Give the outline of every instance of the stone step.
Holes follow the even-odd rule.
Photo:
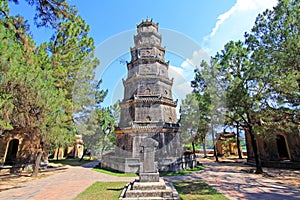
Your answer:
[[[165,189],[167,190],[127,190],[126,194],[126,198],[139,197],[148,197],[146,198],[155,197],[172,197],[173,191],[169,189]]]
[[[164,190],[166,189],[166,185],[159,184],[147,185],[142,185],[136,184],[133,186],[133,190],[144,190],[142,191],[151,190]]]
[[[169,197],[165,198],[161,197],[133,197],[129,198],[119,198],[119,200],[176,200],[176,198]]]
[[[164,190],[166,189],[166,185],[165,181],[161,178],[160,178],[159,182],[134,182],[134,183],[130,189],[135,190]]]

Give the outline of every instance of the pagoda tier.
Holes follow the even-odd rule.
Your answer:
[[[162,95],[138,95],[140,96],[134,95],[134,98],[126,101],[120,102],[120,106],[122,107],[127,106],[131,106],[134,104],[161,104],[168,105],[172,107],[176,107],[177,105],[177,101],[178,100],[174,101],[172,99],[165,97],[160,96]]]
[[[131,55],[131,61],[127,65],[128,72],[127,79],[123,80],[124,88],[124,98],[120,103],[121,109],[120,128],[130,127],[133,123],[138,122],[150,123],[154,122],[173,123],[177,123],[176,110],[177,102],[173,100],[172,91],[173,80],[168,77],[169,62],[165,62],[165,48],[161,47],[161,37],[158,33],[158,24],[154,23],[151,21],[146,20],[137,26],[137,35],[134,36],[134,42],[135,46],[130,49]]]
[[[163,64],[164,62],[165,49],[159,46],[152,46],[150,47],[137,47],[131,48],[131,55],[132,59],[131,62],[138,60],[156,59],[157,60],[161,61]]]

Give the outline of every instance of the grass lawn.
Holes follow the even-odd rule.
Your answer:
[[[184,170],[176,173],[172,172],[164,173],[160,173],[160,176],[180,176],[188,174],[196,171],[202,170],[206,169],[204,167],[200,165],[201,166],[199,166],[196,168]]]
[[[49,159],[49,163],[52,164],[54,164],[58,166],[63,166],[67,165],[74,166],[80,166],[86,163],[91,162],[93,161],[89,159],[85,159],[85,157],[80,163],[80,158],[67,158],[65,159],[58,159],[60,160],[53,159]]]
[[[83,192],[78,195],[75,199],[78,200],[117,200],[123,189],[126,184],[128,184],[128,182],[96,182],[88,188]]]
[[[182,200],[229,200],[225,196],[221,194],[216,190],[202,181],[175,181],[173,183],[179,194]],[[96,182],[76,197],[76,200],[94,200],[98,199],[105,200],[117,200],[122,191],[124,187],[129,182]]]
[[[216,190],[207,184],[202,181],[198,180],[196,181],[174,181],[173,183],[178,192],[181,199],[186,200],[228,200],[225,196],[221,194]]]
[[[97,168],[93,168],[94,171],[106,174],[115,176],[120,177],[139,177],[135,174],[129,174],[117,172],[115,172],[103,169]]]

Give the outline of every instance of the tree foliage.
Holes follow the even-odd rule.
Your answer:
[[[267,10],[258,16],[250,33],[245,33],[245,42],[239,41],[235,42],[231,41],[226,44],[223,50],[212,58],[212,62],[216,63],[220,73],[219,80],[225,87],[226,97],[226,105],[227,109],[226,118],[227,123],[231,124],[235,123],[243,127],[250,135],[256,163],[256,173],[262,173],[259,151],[257,148],[256,135],[270,130],[274,131],[278,130],[293,133],[296,127],[299,126],[299,68],[299,12],[300,0],[281,0],[273,10]]]
[[[34,18],[35,23],[38,27],[45,26],[53,28],[56,28],[61,19],[68,19],[72,20],[73,17],[76,16],[77,12],[76,8],[67,3],[67,1],[63,0],[26,0],[26,1],[30,6],[34,6],[36,11]],[[8,1],[13,2],[19,5],[20,1],[18,0],[10,0]]]
[[[281,0],[273,10],[267,10],[258,16],[251,32],[245,35],[245,42],[252,53],[251,57],[256,68],[260,71],[261,77],[264,81],[265,91],[264,107],[267,114],[264,120],[270,121],[273,120],[267,117],[273,112],[278,112],[282,114],[276,121],[280,120],[280,119],[294,124],[299,122],[299,108],[300,104],[299,100],[300,84],[300,76],[299,72],[300,68],[300,58],[299,54],[300,44],[300,33],[299,35],[300,26],[299,22],[300,18],[300,0]]]
[[[93,152],[97,153],[100,159],[105,151],[113,149],[115,144],[115,128],[117,124],[116,118],[117,119],[119,114],[119,110],[118,104],[114,104],[113,106],[101,108],[93,109],[86,115],[82,116],[77,119],[76,128],[79,133],[82,134],[85,144],[85,148]]]
[[[257,146],[254,135],[254,127],[257,122],[257,112],[261,105],[265,89],[264,85],[260,78],[261,73],[253,65],[249,56],[250,52],[241,41],[235,42],[231,41],[225,45],[224,49],[213,58],[219,65],[219,70],[223,75],[221,80],[225,87],[227,107],[227,117],[229,122],[236,121],[242,125],[250,134],[255,158],[256,162],[257,174],[262,172],[261,162],[259,158]]]
[[[225,108],[224,93],[222,84],[220,84],[220,75],[217,66],[215,62],[211,62],[210,65],[205,61],[201,61],[200,68],[195,69],[195,76],[193,81],[192,79],[191,86],[193,87],[193,91],[197,96],[200,112],[201,124],[199,128],[201,131],[203,136],[202,139],[204,138],[204,131],[206,131],[205,135],[206,134],[211,133],[213,141],[214,153],[217,162],[218,160],[217,154],[215,146],[216,144],[215,137],[216,133],[224,123],[224,114]]]
[[[199,108],[197,98],[195,93],[191,93],[191,94],[186,95],[186,97],[182,102],[180,109],[180,121],[179,121],[181,126],[183,143],[186,147],[187,146],[191,143],[193,150],[194,155],[195,153],[195,144],[199,142],[200,136],[199,127],[200,121]]]
[[[27,0],[28,4],[36,7],[36,14],[35,18],[37,26],[46,26],[54,30],[51,40],[40,45],[36,45],[30,34],[30,27],[22,16],[11,16],[8,1],[0,0],[0,6],[0,109],[0,134],[9,131],[21,130],[32,138],[38,138],[42,141],[44,150],[48,151],[52,147],[61,147],[69,145],[74,142],[74,135],[76,131],[73,121],[74,114],[82,113],[95,105],[95,94],[99,97],[97,103],[101,103],[107,92],[100,89],[98,85],[91,83],[94,78],[94,68],[100,63],[94,56],[94,44],[93,39],[89,37],[89,27],[77,13],[76,9],[64,1],[50,0],[41,1]],[[28,157],[36,156],[41,151],[37,145]],[[17,0],[13,0],[14,4],[19,2]]]

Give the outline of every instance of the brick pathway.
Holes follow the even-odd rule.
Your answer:
[[[0,199],[8,199],[23,200],[27,199],[34,200],[42,199],[53,200],[66,200],[73,199],[80,193],[97,181],[105,182],[124,181],[129,182],[135,179],[132,177],[117,177],[104,174],[96,172],[91,169],[93,162],[92,165],[85,165],[85,167],[71,167],[65,171],[60,173],[55,174],[45,178],[39,179],[29,182],[27,182],[18,188],[4,191],[0,192]]]
[[[300,188],[289,186],[273,179],[265,177],[261,175],[250,173],[240,170],[243,169],[252,169],[252,167],[248,167],[241,163],[216,163],[208,161],[201,162],[205,165],[205,169],[185,176],[178,177],[168,177],[165,179],[172,180],[197,180],[201,179],[205,182],[213,187],[223,194],[231,200],[245,199],[252,200],[262,199],[271,200],[293,200],[300,199]],[[300,178],[299,180],[300,171],[294,171],[295,179],[299,184]]]

